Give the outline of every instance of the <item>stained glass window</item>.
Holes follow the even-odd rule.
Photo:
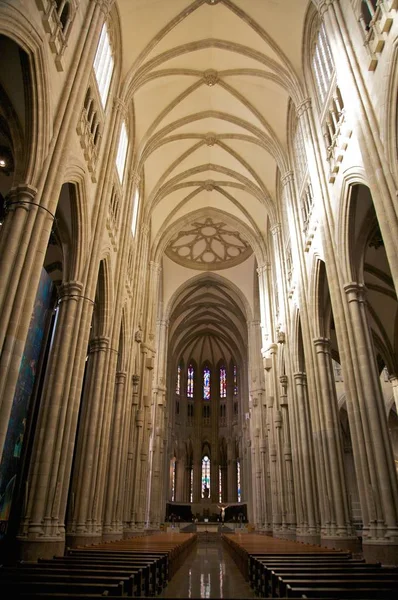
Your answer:
[[[188,368],[187,377],[187,397],[189,398],[193,398],[194,386],[194,369],[191,363]]]
[[[234,365],[233,370],[234,389],[234,395],[236,396],[238,393],[238,388],[237,371],[237,367],[238,366]]]
[[[179,395],[180,395],[181,387],[181,367],[180,364],[177,368],[177,373],[176,390],[176,394]]]
[[[193,500],[193,469],[191,466],[190,473],[190,501],[192,504]]]
[[[175,501],[176,481],[176,460],[174,457],[171,462],[171,501],[173,502]]]
[[[202,463],[202,498],[209,498],[210,496],[210,460],[209,456],[205,455],[203,458]]]
[[[222,500],[222,470],[220,466],[219,468],[219,501],[221,504]]]
[[[237,496],[238,502],[241,502],[241,477],[240,462],[238,458],[236,465],[237,465]]]
[[[204,370],[203,375],[203,399],[206,400],[210,400],[210,370],[207,366]]]
[[[220,369],[220,398],[226,398],[227,394],[227,385],[226,374],[226,370],[224,366],[223,365]]]

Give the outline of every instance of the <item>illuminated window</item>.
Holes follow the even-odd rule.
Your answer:
[[[312,67],[320,102],[323,103],[329,90],[332,77],[334,70],[334,66],[332,57],[324,26],[325,25],[321,24],[314,44],[312,56]]]
[[[227,394],[227,385],[226,374],[226,370],[224,366],[223,365],[220,369],[220,398],[226,398]]]
[[[236,465],[237,465],[237,496],[238,502],[241,502],[241,477],[240,462],[238,458]]]
[[[131,229],[133,237],[135,237],[137,225],[138,217],[139,200],[140,200],[139,194],[139,190],[137,188],[134,195],[133,206],[132,224]]]
[[[237,367],[238,366],[234,365],[233,370],[234,389],[234,394],[235,396],[238,395],[238,380],[237,371]]]
[[[220,466],[219,468],[219,501],[221,504],[222,500],[222,470]]]
[[[202,498],[210,498],[210,458],[206,454],[203,458],[202,463]]]
[[[194,388],[194,369],[191,363],[188,368],[187,375],[187,397],[189,398],[193,398]]]
[[[128,144],[128,139],[127,130],[125,122],[123,122],[121,128],[118,149],[116,159],[116,166],[120,182],[124,181],[123,180],[124,173],[127,154]]]
[[[174,502],[175,500],[176,480],[176,460],[174,457],[171,462],[171,501]]]
[[[206,367],[203,372],[203,399],[206,400],[210,400],[210,368]]]
[[[191,504],[193,501],[193,469],[191,466],[190,473],[190,495],[189,493],[190,499]]]
[[[109,35],[106,22],[104,23],[101,34],[94,62],[94,70],[100,96],[103,107],[105,108],[109,92],[114,65]]]
[[[176,394],[179,395],[180,395],[181,387],[181,367],[182,366],[178,365],[177,369],[177,373],[176,390]]]

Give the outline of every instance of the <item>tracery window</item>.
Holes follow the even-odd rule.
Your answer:
[[[210,459],[208,455],[205,455],[202,460],[202,493],[201,498],[210,498]]]
[[[102,28],[101,34],[94,61],[94,71],[102,104],[103,108],[105,109],[110,87],[111,80],[114,67],[114,62],[110,38],[107,23],[105,22]]]
[[[325,28],[323,23],[320,24],[314,44],[312,54],[312,68],[314,75],[316,86],[316,88],[321,105],[323,104],[329,91],[332,78],[334,71],[334,64],[329,44],[327,38]]]
[[[120,182],[122,183],[123,181],[124,174],[127,155],[128,144],[128,140],[127,129],[125,121],[122,122],[122,123],[117,154],[116,159],[116,166]]]
[[[38,0],[39,9],[44,13],[43,22],[45,30],[50,34],[49,42],[50,46],[56,57],[55,60],[56,66],[59,71],[63,71],[62,59],[66,49],[68,40],[77,9],[77,4],[76,0]]]
[[[191,363],[188,367],[187,374],[187,397],[189,398],[193,398],[194,390],[194,369]]]
[[[203,373],[203,399],[206,400],[210,400],[210,388],[211,378],[210,369],[207,367],[205,367]]]
[[[176,393],[179,397],[181,390],[181,365],[178,365],[177,370],[176,390]]]
[[[227,394],[227,386],[226,369],[224,365],[220,369],[220,398],[226,398]]]
[[[241,501],[241,475],[240,460],[238,459],[236,464],[237,470],[237,499],[240,504]]]
[[[238,366],[234,365],[233,370],[233,374],[234,392],[234,396],[237,396],[238,394],[238,380],[237,367]]]

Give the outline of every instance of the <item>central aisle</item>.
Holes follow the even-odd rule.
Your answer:
[[[243,577],[229,554],[223,547],[221,542],[210,542],[206,543],[201,541],[196,546],[166,588],[158,597],[171,598],[255,598],[255,594]]]

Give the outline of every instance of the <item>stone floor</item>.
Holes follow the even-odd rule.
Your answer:
[[[207,542],[203,540],[197,543],[196,547],[189,555],[185,562],[159,597],[170,598],[255,598],[255,594],[243,577],[228,552],[224,550],[221,542]]]

